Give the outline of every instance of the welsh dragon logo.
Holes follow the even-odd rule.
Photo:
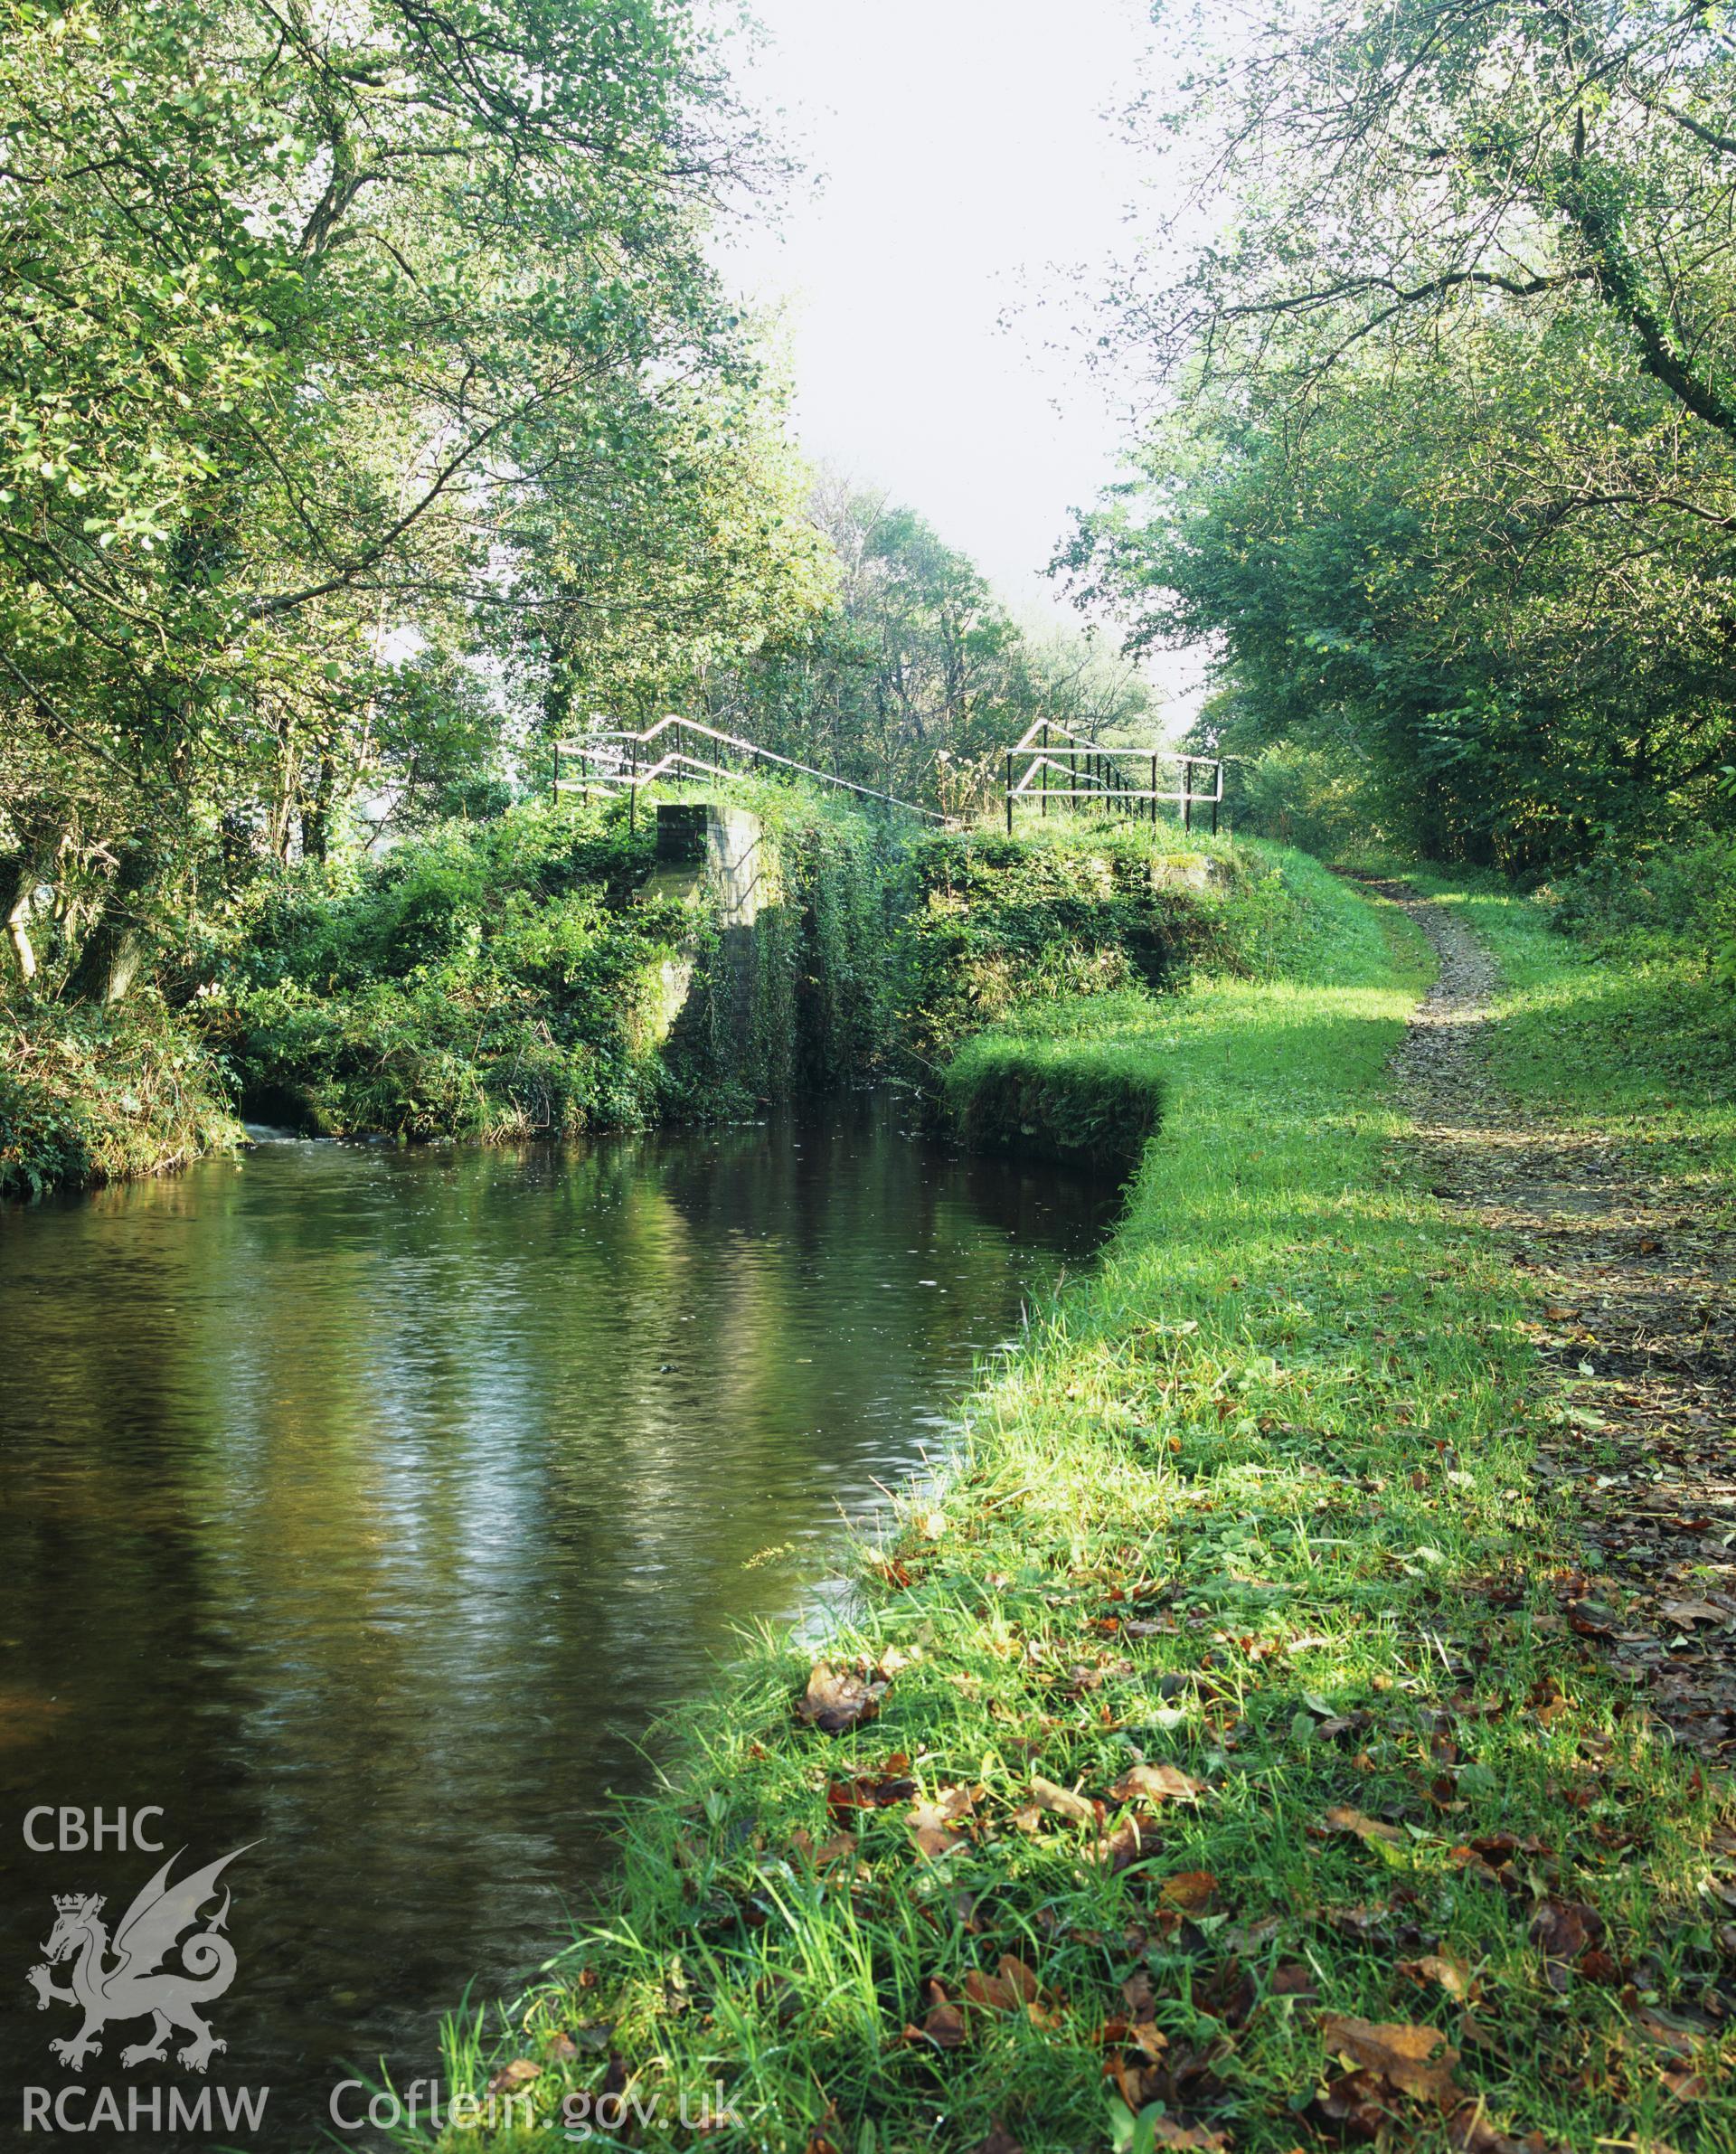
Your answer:
[[[192,2037],[176,2054],[180,2064],[203,2074],[213,2053],[226,2048],[194,2008],[223,1995],[235,1977],[237,1955],[223,1932],[231,1903],[225,1887],[222,1908],[180,1946],[181,1970],[160,1964],[214,1894],[218,1875],[244,1847],[172,1883],[173,1856],[137,1895],[114,1932],[112,1960],[102,1896],[77,1894],[55,1896],[56,1922],[43,1948],[48,1961],[29,1970],[41,2010],[58,2001],[82,2008],[85,2022],[75,2036],[52,2039],[49,2047],[69,2068],[80,2072],[89,2055],[101,2053],[98,2034],[108,2022],[150,2017],[151,2036],[121,2051],[124,2067],[164,2059],[172,2027]],[[51,1969],[71,1959],[74,1962],[69,1989],[54,1985]]]

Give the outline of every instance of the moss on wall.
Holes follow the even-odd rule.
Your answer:
[[[709,923],[694,984],[697,1020],[677,1026],[665,1060],[683,1120],[750,1113],[758,1107],[873,1082],[888,1063],[893,1043],[895,956],[908,876],[900,830],[882,818],[786,788],[764,786],[746,795],[763,833],[756,850],[756,910],[750,929]]]

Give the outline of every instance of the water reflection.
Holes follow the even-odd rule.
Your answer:
[[[793,1614],[836,1545],[837,1526],[946,1444],[945,1404],[1016,1318],[1022,1291],[1099,1233],[1109,1199],[1052,1169],[955,1159],[902,1137],[884,1107],[863,1103],[821,1124],[602,1141],[576,1153],[415,1153],[278,1144],[168,1180],[0,1216],[0,1781],[11,1820],[0,1850],[16,2003],[57,1892],[102,1890],[112,1921],[160,1858],[28,1853],[18,1828],[27,1804],[163,1806],[169,1842],[199,1860],[259,1840],[230,1874],[240,1977],[211,2016],[230,2045],[212,2079],[273,2088],[265,2146],[307,2145],[341,2061],[389,2055],[400,2078],[431,2066],[434,2021],[475,1973],[485,1994],[540,1957],[597,1875],[604,1790],[639,1783],[646,1722],[699,1686],[736,1623]],[[73,2016],[6,2014],[6,2092],[65,2079],[44,2045]],[[114,2027],[89,2077],[123,2082],[118,2053],[145,2027]]]

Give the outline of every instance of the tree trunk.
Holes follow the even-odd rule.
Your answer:
[[[37,972],[37,962],[28,931],[29,908],[38,878],[36,862],[29,853],[24,853],[6,864],[0,883],[0,891],[10,892],[5,920],[7,938],[23,982],[31,983]]]
[[[304,859],[323,863],[328,857],[334,781],[333,757],[323,753],[318,761],[312,796],[305,801],[300,818],[301,850]]]
[[[125,847],[118,872],[95,922],[88,933],[68,986],[68,998],[110,1006],[123,1000],[132,986],[149,947],[143,922],[144,901],[156,883],[164,864],[153,840],[140,836]]]

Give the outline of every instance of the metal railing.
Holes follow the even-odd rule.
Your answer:
[[[1176,751],[1110,745],[1091,741],[1052,721],[1038,721],[1004,754],[1006,830],[1013,832],[1014,806],[1035,803],[1042,816],[1066,804],[1156,822],[1159,801],[1176,805],[1183,828],[1191,831],[1195,806],[1209,809],[1211,834],[1217,835],[1223,794],[1223,767],[1221,761]],[[1160,778],[1172,769],[1179,772],[1179,783],[1160,786]]]
[[[714,780],[761,767],[781,770],[944,827],[949,819],[940,813],[842,778],[684,716],[671,713],[642,732],[611,728],[554,742],[553,791],[557,799],[564,791],[628,798],[630,828],[636,826],[639,789],[669,777],[704,777]],[[577,768],[578,776],[562,776],[563,761]],[[702,743],[703,753],[687,745],[691,740]],[[669,745],[656,749],[670,735]]]

